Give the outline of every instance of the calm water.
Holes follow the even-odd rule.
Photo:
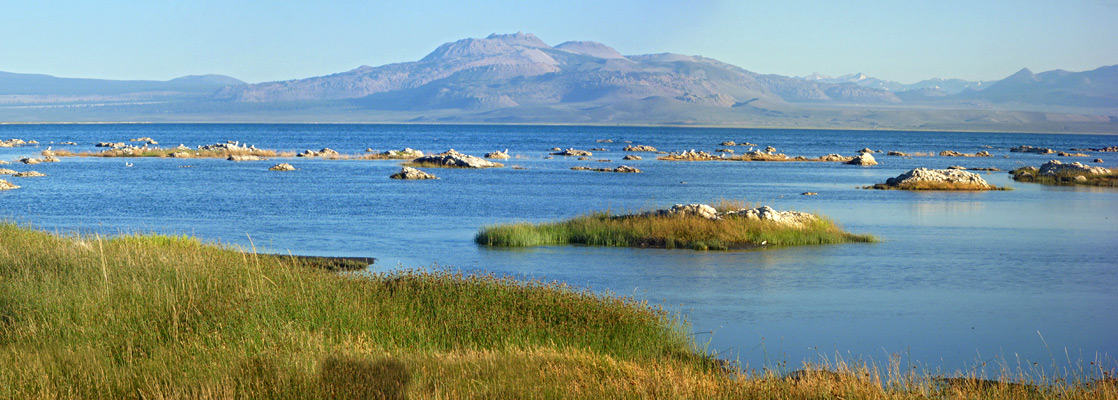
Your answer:
[[[1023,165],[1037,165],[1055,157],[1007,152],[1006,148],[1023,144],[1061,149],[1118,145],[1118,137],[1077,135],[595,127],[306,125],[53,125],[45,126],[0,126],[0,138],[35,139],[42,146],[0,150],[0,161],[38,153],[52,142],[75,141],[74,150],[93,150],[92,143],[150,136],[167,146],[208,144],[233,140],[279,151],[330,148],[346,153],[411,147],[430,152],[452,148],[473,155],[506,148],[519,157],[506,163],[527,169],[432,170],[441,180],[404,182],[387,179],[399,167],[397,161],[339,161],[295,159],[296,173],[269,172],[272,161],[235,163],[223,160],[135,159],[129,169],[123,159],[64,159],[61,163],[3,166],[15,170],[37,169],[48,178],[10,178],[24,188],[0,193],[0,216],[46,229],[68,231],[184,233],[235,244],[255,244],[280,253],[377,257],[373,270],[438,265],[565,282],[666,304],[688,316],[700,341],[751,366],[778,361],[798,362],[819,357],[869,358],[883,364],[894,353],[932,369],[965,370],[982,361],[1052,365],[1118,354],[1118,190],[1050,187],[1011,182],[1003,171],[983,175],[991,184],[1012,186],[1016,190],[980,193],[921,193],[856,189],[916,167],[996,167],[1006,170]],[[551,220],[609,208],[615,211],[710,201],[723,197],[827,214],[851,231],[876,234],[884,242],[732,252],[563,246],[514,250],[481,248],[471,241],[479,227],[499,222]],[[860,167],[831,163],[662,162],[644,152],[645,160],[622,162],[646,171],[642,174],[611,174],[568,170],[573,165],[620,165],[626,140],[670,151],[693,149],[712,151],[724,140],[747,141],[792,155],[854,154],[860,148],[921,152],[990,150],[994,158],[919,157],[912,159],[877,155],[880,166]],[[564,158],[543,159],[549,147],[605,148],[592,159],[613,159],[608,164]],[[1118,164],[1118,153],[1092,153],[1091,158],[1103,158],[1107,166]]]

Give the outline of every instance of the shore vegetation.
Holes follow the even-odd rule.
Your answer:
[[[1118,399],[1118,384],[1100,364],[1069,379],[1033,379],[1004,374],[994,381],[972,371],[949,377],[905,371],[900,366],[881,368],[865,363],[806,365],[789,374],[781,367],[745,371],[698,348],[679,315],[635,300],[576,290],[562,284],[515,280],[487,275],[465,275],[446,269],[374,273],[334,272],[318,267],[314,258],[257,254],[254,250],[204,243],[192,237],[155,235],[104,236],[49,233],[0,222],[0,366],[0,398],[23,399],[68,398],[228,398],[301,399],[324,398],[734,398],[813,399],[817,398]]]

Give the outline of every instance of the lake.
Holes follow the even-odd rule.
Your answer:
[[[1011,181],[1005,172],[981,173],[991,184],[1011,186],[1015,190],[974,193],[882,191],[859,189],[914,168],[1037,166],[1055,156],[1008,152],[1009,146],[1028,145],[1064,149],[1118,145],[1116,136],[989,133],[622,127],[439,125],[110,124],[106,125],[0,125],[0,138],[37,140],[39,147],[0,148],[0,161],[35,155],[46,148],[93,151],[93,143],[149,136],[166,146],[196,146],[233,140],[275,150],[334,149],[344,153],[410,148],[436,153],[452,148],[473,156],[507,148],[514,157],[504,164],[522,167],[479,170],[429,169],[441,180],[400,182],[387,177],[400,168],[399,161],[296,159],[237,163],[219,159],[178,159],[64,158],[60,163],[3,166],[46,173],[42,178],[5,178],[23,188],[0,192],[0,217],[52,231],[173,233],[292,254],[377,257],[372,271],[435,266],[567,282],[578,287],[635,297],[679,311],[692,323],[697,341],[753,368],[785,361],[792,365],[818,358],[871,359],[881,365],[893,356],[936,371],[969,370],[979,364],[1065,367],[1118,355],[1118,189],[1044,186]],[[558,246],[523,249],[494,249],[475,245],[473,235],[484,225],[517,221],[548,221],[600,210],[622,211],[666,207],[679,203],[709,203],[722,197],[827,215],[852,232],[876,234],[881,243],[792,247],[750,251],[702,251]],[[645,152],[641,161],[621,161],[626,140],[667,151],[716,150],[725,139],[773,147],[789,156],[854,155],[858,149],[931,153],[991,151],[993,158],[875,156],[881,165],[862,167],[830,162],[667,162]],[[588,162],[569,157],[544,158],[552,147],[601,148]],[[644,174],[617,174],[570,170],[571,166],[612,167],[622,164],[640,167]],[[1103,167],[1118,164],[1118,153],[1091,153],[1089,158],[1059,157],[1064,162],[1104,159]],[[286,173],[266,171],[275,162],[290,162],[300,170]],[[50,144],[73,141],[77,146]]]

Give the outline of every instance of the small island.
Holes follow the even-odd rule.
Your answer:
[[[598,246],[667,248],[688,248],[696,250],[730,250],[763,248],[769,246],[777,246],[863,242],[876,242],[874,236],[854,234],[845,231],[828,218],[814,214],[794,211],[778,211],[766,206],[748,208],[737,202],[724,202],[713,207],[705,204],[677,204],[670,208],[626,215],[613,215],[607,212],[593,213],[558,222],[537,224],[519,223],[484,227],[475,237],[476,243],[488,246],[519,247],[566,244],[578,244]]]
[[[998,190],[1010,190],[1010,188],[991,185],[982,178],[978,174],[957,169],[939,169],[917,168],[892,178],[888,178],[886,182],[864,187],[866,189],[891,190],[927,190],[950,191],[975,191]]]
[[[1118,172],[1112,169],[1090,166],[1078,162],[1068,163],[1063,163],[1057,160],[1051,160],[1039,168],[1028,166],[1015,169],[1009,172],[1015,181],[1054,185],[1068,186],[1077,185],[1108,187],[1118,186]]]

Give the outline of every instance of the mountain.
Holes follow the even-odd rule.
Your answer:
[[[997,104],[1013,103],[1024,104],[1081,107],[1115,107],[1118,103],[1118,65],[1113,65],[1082,72],[1072,72],[1061,70],[1056,70],[1035,74],[1026,68],[979,91],[970,91],[959,94],[962,98],[986,101]]]
[[[920,129],[1062,131],[1118,131],[1118,65],[1084,72],[1050,71],[1035,75],[1027,69],[996,83],[936,78],[908,85],[879,79],[860,73],[836,77],[815,74],[805,77],[759,74],[712,58],[672,53],[624,55],[605,44],[591,41],[568,41],[552,46],[530,33],[520,32],[446,42],[419,60],[376,66],[363,66],[335,74],[294,80],[249,84],[221,75],[188,76],[167,81],[119,81],[61,78],[39,75],[0,73],[0,121],[126,121],[426,122],[646,124]]]
[[[228,76],[218,75],[187,76],[165,81],[84,79],[80,78],[61,78],[48,75],[0,72],[0,95],[30,95],[34,96],[55,95],[114,95],[143,92],[164,92],[169,91],[187,93],[209,93],[226,86],[244,84],[244,82]]]

